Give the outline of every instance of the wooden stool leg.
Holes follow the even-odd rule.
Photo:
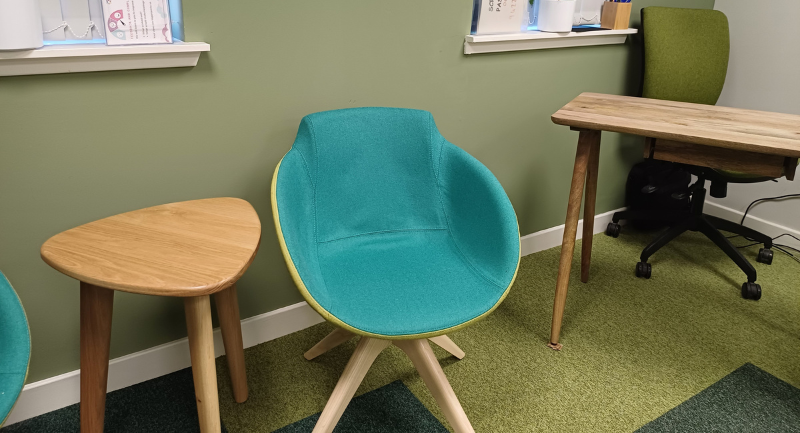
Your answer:
[[[239,307],[236,286],[234,285],[227,289],[216,293],[214,298],[218,315],[231,379],[234,398],[236,402],[242,403],[248,399],[248,388],[245,365]]]
[[[458,359],[463,359],[466,353],[456,345],[449,337],[445,335],[429,338],[429,340],[448,352],[452,355]]]
[[[80,286],[80,427],[81,433],[102,433],[104,426],[104,416],[107,386],[110,341],[114,291],[82,282]]]
[[[307,360],[311,360],[324,353],[348,341],[356,335],[351,332],[341,328],[337,328],[329,334],[304,354],[304,356]]]
[[[561,325],[569,282],[572,260],[576,238],[580,209],[590,152],[592,147],[600,141],[600,131],[580,131],[570,192],[558,274],[554,303],[550,342],[549,347],[558,350],[562,347],[559,343]]]
[[[594,224],[598,171],[599,165],[600,139],[591,144],[589,159],[587,168],[586,183],[586,189],[584,201],[584,212],[581,263],[581,282],[588,283],[594,231]]]
[[[390,341],[366,337],[362,337],[354,353],[348,363],[322,413],[312,433],[331,433],[341,417],[346,408],[369,369],[380,352],[391,344]]]
[[[220,433],[221,429],[215,366],[214,350],[210,304],[210,299],[208,295],[196,297],[185,298],[184,302],[189,342],[196,399],[201,433]]]
[[[428,388],[444,413],[446,418],[456,433],[474,433],[474,430],[435,356],[426,339],[414,340],[395,341],[394,344],[401,348],[409,357]]]

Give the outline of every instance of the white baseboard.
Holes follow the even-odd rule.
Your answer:
[[[152,379],[186,368],[191,365],[187,338],[181,339],[111,360],[109,365],[108,390],[110,392]],[[18,401],[6,423],[8,425],[68,406],[79,402],[80,369],[26,385]],[[241,321],[245,348],[269,341],[309,327],[324,321],[305,301]],[[561,225],[521,237],[521,252],[523,256],[561,245],[565,226]],[[616,210],[595,216],[595,233],[602,233]],[[214,329],[215,356],[224,355],[224,350],[219,329]],[[579,224],[577,238],[582,238],[583,219]]]
[[[109,392],[133,385],[183,369],[191,365],[187,338],[181,339],[111,360],[109,365],[108,386]],[[8,425],[71,405],[79,402],[80,369],[26,385],[20,397],[5,424]],[[305,301],[296,304],[243,320],[242,329],[244,348],[250,347],[309,327],[324,321]],[[219,328],[214,330],[215,355],[220,356],[225,353]]]
[[[561,245],[563,240],[565,225],[559,226],[544,230],[521,237],[521,255],[524,256],[555,247]],[[612,221],[613,213],[623,211],[627,208],[622,208],[615,210],[600,214],[595,216],[594,229],[594,234],[604,232],[608,223]],[[577,239],[581,239],[583,232],[583,220],[581,219],[578,226],[577,233]]]
[[[744,225],[771,237],[775,237],[785,233],[800,237],[800,231],[777,224],[749,214],[748,215]],[[706,214],[738,223],[741,219],[744,213],[739,211],[707,200],[703,209]],[[790,237],[786,236],[774,241],[780,244],[791,246],[795,248],[800,248],[800,242]]]

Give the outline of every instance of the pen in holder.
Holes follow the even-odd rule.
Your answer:
[[[601,18],[601,28],[616,30],[628,29],[629,27],[632,4],[630,1],[626,2],[612,1],[607,1],[603,3]]]

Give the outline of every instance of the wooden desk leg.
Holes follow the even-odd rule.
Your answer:
[[[582,197],[588,164],[592,147],[599,143],[600,131],[581,131],[579,137],[573,174],[568,204],[557,282],[554,304],[550,342],[548,346],[556,350],[562,349],[559,343],[561,325],[566,299],[573,253],[575,244]]]
[[[221,429],[218,396],[210,304],[210,299],[208,295],[196,297],[185,298],[184,302],[196,399],[201,433],[220,433]]]
[[[594,233],[594,224],[597,183],[599,164],[600,142],[600,133],[598,130],[598,137],[591,145],[586,177],[586,189],[584,203],[584,212],[581,263],[581,280],[584,284],[588,282],[591,259],[592,246]]]
[[[246,374],[238,299],[236,286],[234,285],[227,289],[216,293],[214,298],[219,319],[223,341],[226,352],[226,357],[231,379],[234,398],[236,402],[242,403],[248,399],[248,388]]]
[[[80,286],[80,419],[80,433],[102,433],[104,426],[104,416],[107,386],[111,329],[114,291],[82,282]]]

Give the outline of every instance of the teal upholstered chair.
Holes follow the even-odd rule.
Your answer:
[[[473,323],[493,311],[506,296],[515,278],[520,256],[519,233],[515,213],[501,185],[484,165],[442,137],[429,112],[406,109],[382,108],[358,108],[316,113],[303,118],[294,145],[277,167],[272,185],[273,213],[283,253],[296,285],[311,306],[338,329],[306,353],[308,360],[357,335],[362,336],[354,353],[321,416],[314,432],[331,432],[376,356],[392,342],[408,354],[456,433],[473,430],[426,339],[430,339],[459,358],[464,354],[445,334]]]
[[[722,12],[711,10],[655,7],[641,9],[644,44],[644,75],[642,97],[711,105],[717,104],[726,79],[730,49],[730,36],[727,18]],[[648,260],[656,251],[687,230],[700,231],[722,249],[740,268],[747,276],[747,280],[742,286],[742,296],[748,299],[761,299],[761,286],[756,284],[757,274],[753,266],[720,230],[736,233],[764,244],[756,260],[767,265],[772,263],[772,239],[768,236],[739,224],[704,214],[703,209],[706,194],[705,181],[711,181],[710,195],[719,198],[725,197],[728,183],[750,183],[773,180],[764,177],[697,166],[684,166],[699,179],[690,188],[692,199],[691,210],[680,214],[657,212],[628,211],[615,214],[605,233],[615,237],[619,234],[619,221],[634,219],[668,221],[671,227],[645,248],[636,269],[636,276],[649,278],[652,270]]]
[[[5,422],[24,386],[27,376],[31,348],[29,331],[27,319],[19,298],[4,275],[0,272],[0,427]]]

